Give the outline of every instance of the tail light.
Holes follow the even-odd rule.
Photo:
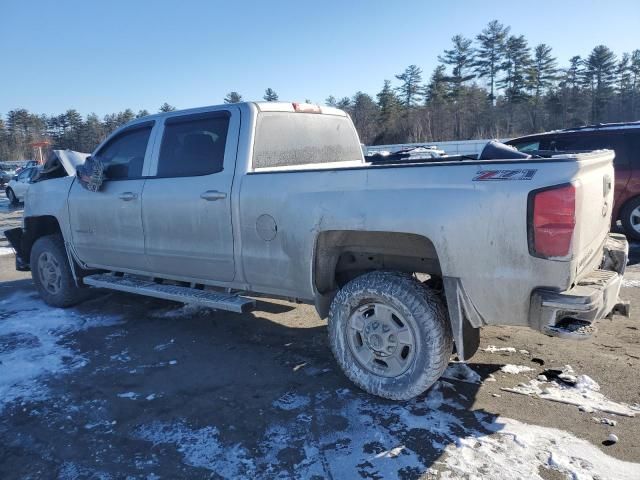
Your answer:
[[[529,249],[531,254],[543,258],[567,256],[570,252],[572,239],[576,222],[575,217],[575,202],[576,190],[574,185],[568,184],[531,192],[529,198]]]
[[[322,113],[320,106],[315,104],[301,103],[293,102],[292,105],[295,112],[312,113]]]

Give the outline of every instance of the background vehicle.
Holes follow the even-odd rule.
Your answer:
[[[613,221],[620,220],[626,235],[636,240],[640,240],[640,122],[626,123],[602,124],[526,136],[511,140],[506,143],[515,147],[522,152],[531,153],[538,151],[588,151],[600,149],[610,149],[615,151],[614,165],[615,171],[615,198],[612,216]]]
[[[78,168],[79,177],[61,175],[62,169],[74,175],[71,163],[48,167],[28,191],[23,227],[5,232],[16,251],[16,268],[30,271],[44,301],[59,308],[82,301],[90,285],[243,312],[255,307],[254,299],[239,294],[255,292],[314,303],[321,318],[328,317],[330,347],[346,375],[364,390],[391,399],[409,399],[430,387],[446,368],[454,341],[459,358],[468,360],[478,348],[480,326],[492,324],[529,326],[549,334],[574,338],[590,336],[590,324],[616,309],[628,248],[625,237],[609,235],[612,202],[613,152],[605,151],[536,159],[510,148],[486,148],[477,160],[466,157],[426,158],[379,164],[365,163],[356,130],[348,116],[340,110],[306,104],[268,102],[230,104],[154,115],[136,120],[116,131]],[[426,284],[417,280],[416,272],[428,277]],[[89,178],[96,192],[83,187]]]
[[[15,169],[14,169],[9,166],[7,166],[0,164],[0,185],[4,185],[8,183],[15,175]]]
[[[38,166],[38,162],[34,160],[29,160],[20,165],[17,169],[16,167],[15,173],[17,174],[21,173],[25,169],[34,167]]]
[[[40,170],[40,167],[31,167],[24,169],[10,180],[5,189],[6,196],[13,205],[23,202],[27,191],[32,182]]]

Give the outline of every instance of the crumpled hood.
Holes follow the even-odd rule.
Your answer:
[[[67,149],[68,150],[53,150],[54,155],[58,158],[61,164],[64,168],[68,176],[75,176],[77,166],[83,164],[85,160],[90,154],[86,153],[79,152]]]

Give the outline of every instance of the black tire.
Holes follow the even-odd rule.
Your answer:
[[[634,217],[636,220],[635,224],[640,230],[640,218],[636,215],[632,215],[636,208],[640,207],[640,197],[636,197],[627,202],[621,211],[620,218],[625,235],[631,239],[640,240],[640,232],[633,228],[634,222]]]
[[[79,303],[87,298],[90,289],[77,287],[72,274],[63,240],[60,234],[39,237],[33,245],[30,257],[30,263],[33,280],[42,299],[50,306],[65,308]],[[45,265],[51,268],[40,268]],[[55,272],[49,276],[47,272]]]
[[[15,194],[11,188],[7,188],[5,193],[11,205],[15,205],[19,204],[18,199]]]
[[[438,380],[446,369],[452,351],[453,343],[451,329],[442,300],[432,291],[409,275],[397,272],[376,271],[365,274],[349,282],[338,292],[331,305],[328,325],[330,346],[337,361],[347,377],[358,386],[369,393],[392,400],[408,400],[424,392]],[[354,353],[349,335],[358,334],[349,324],[349,319],[367,309],[370,304],[382,305],[398,312],[402,319],[412,330],[414,341],[414,351],[405,371],[396,376],[391,377],[377,374],[364,366]],[[378,352],[374,354],[374,363],[379,361]],[[360,344],[365,345],[361,335]],[[367,339],[366,346],[372,345]]]

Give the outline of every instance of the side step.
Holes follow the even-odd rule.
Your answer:
[[[211,308],[241,313],[247,312],[255,308],[255,300],[241,296],[172,285],[159,284],[154,282],[132,277],[125,276],[119,277],[112,274],[95,274],[83,278],[84,283],[91,286],[138,294]]]

